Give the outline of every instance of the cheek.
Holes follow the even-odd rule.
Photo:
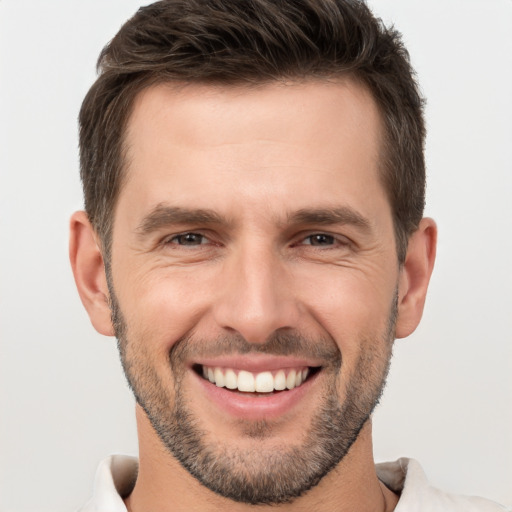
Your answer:
[[[117,290],[119,289],[118,298],[132,337],[145,340],[152,345],[152,351],[167,353],[177,340],[189,333],[198,323],[207,307],[208,298],[210,294],[206,291],[208,280],[198,271],[167,269],[151,272],[141,269],[136,273],[119,275]]]
[[[337,273],[322,276],[320,272],[312,279],[314,286],[310,285],[303,293],[307,298],[308,315],[314,319],[315,323],[335,341],[342,356],[343,365],[342,380],[345,381],[347,371],[351,373],[364,353],[370,351],[377,358],[387,359],[390,348],[388,340],[390,317],[393,307],[396,286],[391,279],[385,279],[379,276],[366,276],[359,270],[340,269]]]
[[[359,269],[346,268],[333,271],[308,272],[308,279],[302,279],[297,275],[297,279],[309,284],[302,287],[301,299],[314,317],[333,334],[337,332],[352,334],[376,331],[380,331],[386,322],[392,306],[396,284],[394,280],[377,275],[364,273]]]

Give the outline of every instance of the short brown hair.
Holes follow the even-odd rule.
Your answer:
[[[101,53],[98,62],[99,76],[85,97],[80,113],[80,160],[86,210],[94,229],[99,233],[108,260],[112,233],[113,212],[123,179],[123,138],[135,96],[145,87],[162,82],[217,84],[259,84],[279,80],[323,79],[349,76],[364,84],[371,92],[379,108],[384,126],[384,145],[381,164],[383,182],[392,208],[399,262],[404,262],[409,236],[417,227],[424,210],[425,187],[423,99],[420,95],[408,54],[402,43],[400,34],[374,17],[364,1],[356,0],[163,0],[142,8],[126,23]]]

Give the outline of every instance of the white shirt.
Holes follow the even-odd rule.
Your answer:
[[[433,487],[429,484],[419,463],[412,459],[402,458],[394,462],[389,462],[376,465],[378,478],[388,487],[401,496],[394,512],[506,512],[507,509],[496,503],[479,497],[470,497],[448,494]],[[79,512],[128,512],[121,496],[127,496],[133,488],[137,474],[138,462],[135,457],[113,455],[102,461],[96,473],[93,498]]]

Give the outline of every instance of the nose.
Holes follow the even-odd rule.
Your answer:
[[[246,246],[235,251],[225,261],[218,292],[218,299],[213,307],[215,320],[218,326],[225,330],[235,331],[251,344],[264,343],[277,330],[297,327],[300,314],[297,300],[294,294],[294,284],[290,271],[286,267],[286,263],[278,253],[270,248]]]

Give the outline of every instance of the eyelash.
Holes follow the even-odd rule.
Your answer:
[[[332,248],[335,246],[350,246],[350,240],[342,236],[338,236],[323,232],[316,232],[303,237],[301,237],[299,241],[293,244],[294,246],[301,245],[308,245],[314,247]],[[181,233],[168,237],[163,240],[163,245],[176,245],[182,247],[198,247],[204,245],[208,245],[203,240],[209,240],[208,237],[201,233],[191,231],[189,232]],[[200,237],[201,239],[200,243],[193,243],[189,244],[183,243],[178,243],[180,238],[191,237]],[[321,243],[317,244],[313,242],[314,237],[326,239],[329,243],[325,245]],[[304,243],[307,239],[310,243]]]
[[[332,245],[336,243],[336,238],[332,235],[327,234],[323,233],[316,233],[303,238],[302,241],[304,242],[309,239],[309,243],[303,244],[304,245],[308,245],[315,246],[315,247],[324,245],[324,244],[319,241],[322,239],[325,241],[329,241],[330,243],[325,245],[331,245]],[[316,244],[316,242],[320,242],[320,243]],[[316,239],[314,243],[314,241],[315,237]]]
[[[176,241],[182,238],[189,236],[200,237],[201,239],[208,240],[206,236],[200,233],[194,232],[187,232],[183,233],[177,234],[163,240],[163,245],[167,245],[171,244],[176,245],[183,247],[195,247],[205,245],[203,242],[197,244],[193,243],[191,244],[177,243]]]

